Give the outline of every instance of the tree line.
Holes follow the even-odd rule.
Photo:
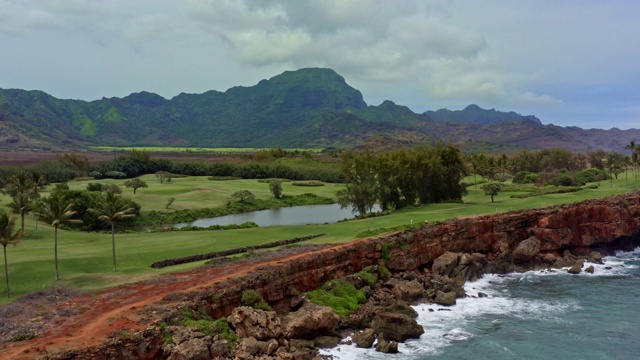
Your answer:
[[[12,201],[9,205],[11,212],[20,216],[20,229],[16,228],[17,217],[11,216],[4,212],[0,213],[0,242],[3,247],[7,296],[11,297],[7,259],[7,246],[16,245],[25,234],[24,226],[25,215],[32,212],[36,214],[37,218],[51,225],[54,230],[54,252],[55,280],[60,280],[58,265],[58,229],[62,226],[79,226],[88,222],[103,222],[111,228],[112,244],[113,270],[117,272],[115,233],[115,223],[119,221],[132,218],[139,214],[140,207],[132,201],[122,197],[113,192],[70,191],[64,184],[58,184],[48,197],[40,197],[40,191],[48,184],[40,173],[30,173],[21,170],[8,179],[3,192],[11,197]]]
[[[339,203],[344,207],[352,207],[361,215],[370,212],[377,203],[384,210],[397,209],[413,205],[421,204],[438,203],[443,201],[460,200],[467,190],[460,180],[468,173],[462,154],[457,146],[439,143],[432,147],[424,147],[408,150],[400,149],[384,153],[374,154],[367,150],[363,153],[344,152],[341,156],[340,166],[344,176],[345,188],[337,193]]]

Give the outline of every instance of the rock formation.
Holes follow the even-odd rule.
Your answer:
[[[153,326],[124,343],[109,340],[99,347],[84,349],[64,358],[101,358],[95,354],[109,354],[121,359],[154,358],[223,358],[227,356],[244,359],[257,358],[313,358],[318,335],[334,336],[335,328],[353,327],[367,330],[355,336],[357,346],[372,347],[372,333],[378,337],[377,350],[387,352],[397,352],[397,342],[420,335],[422,329],[416,324],[406,303],[429,301],[451,306],[464,293],[463,284],[488,272],[502,273],[552,267],[571,266],[581,271],[585,259],[596,262],[601,260],[601,254],[593,250],[630,249],[640,244],[640,193],[631,193],[614,197],[546,208],[451,220],[374,239],[363,239],[313,252],[293,260],[263,267],[251,273],[224,281],[214,288],[190,295],[193,306],[201,307],[212,318],[228,317],[228,322],[244,339],[235,351],[225,345],[220,337],[191,332],[178,343],[161,350],[164,334]],[[359,285],[366,293],[369,300],[357,313],[345,318],[337,319],[329,309],[311,304],[298,297],[299,293],[310,291],[330,280],[350,275],[370,266],[375,273],[380,263],[397,275],[388,281],[379,280],[374,286]],[[239,306],[244,289],[256,289],[272,307],[290,313],[279,317],[272,313]],[[389,250],[388,261],[381,260],[382,245]]]

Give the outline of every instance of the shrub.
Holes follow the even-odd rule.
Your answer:
[[[518,171],[514,176],[512,180],[512,183],[519,184],[523,184],[534,183],[536,182],[538,178],[538,174],[532,173],[533,172],[522,171]]]
[[[370,272],[370,268],[367,268],[355,274],[357,276],[365,282],[368,286],[372,286],[377,280],[376,276],[372,273]]]
[[[353,312],[358,310],[361,304],[367,301],[364,291],[356,289],[354,285],[347,282],[341,279],[333,280],[326,283],[318,289],[308,292],[307,296],[310,301],[322,306],[326,306],[331,307],[336,314],[347,316]]]
[[[103,191],[104,187],[104,184],[100,183],[88,183],[86,187],[87,190],[90,191],[95,192],[99,192]]]
[[[206,179],[213,181],[221,181],[234,180],[238,180],[242,179],[240,177],[230,176],[210,176]]]
[[[291,180],[283,178],[267,178],[263,179],[258,179],[257,181],[261,183],[269,183],[273,181],[282,182],[291,182]]]
[[[266,311],[271,311],[273,310],[267,303],[263,298],[260,293],[255,290],[252,289],[243,291],[241,301],[242,306],[250,306],[256,309],[260,309]]]
[[[89,174],[89,176],[95,178],[93,179],[98,179],[102,178],[103,174],[97,171],[91,171]]]
[[[317,187],[324,186],[324,183],[319,181],[312,180],[310,181],[296,181],[292,182],[292,185],[295,186],[314,187]]]
[[[119,179],[123,179],[127,177],[128,176],[124,173],[119,171],[109,171],[104,174],[104,176],[107,178]]]
[[[389,260],[390,260],[390,250],[393,246],[394,245],[390,242],[384,242],[381,246],[381,259],[386,261]]]

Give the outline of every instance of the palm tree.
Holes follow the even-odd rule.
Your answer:
[[[106,192],[99,200],[94,208],[87,209],[89,212],[97,216],[99,220],[105,221],[111,225],[112,239],[112,251],[114,272],[117,271],[116,260],[115,235],[115,224],[117,220],[133,218],[136,214],[133,214],[134,208],[130,207],[128,203],[122,197],[110,192]]]
[[[13,197],[17,196],[18,194],[25,193],[29,192],[31,188],[31,180],[28,173],[23,170],[19,170],[7,181],[8,185],[7,190],[5,193]]]
[[[48,183],[45,177],[39,171],[35,171],[31,173],[31,190],[33,199],[38,199],[40,196],[40,190],[44,189],[44,188]],[[38,220],[39,222],[38,216],[36,216],[35,228],[38,229]]]
[[[73,204],[61,194],[57,194],[53,193],[49,197],[41,199],[38,211],[38,216],[50,224],[54,227],[54,254],[55,266],[56,280],[59,280],[57,243],[58,245],[58,227],[62,224],[82,223],[82,221],[77,219],[71,219],[76,213],[76,211],[72,210]]]
[[[14,233],[16,218],[14,217],[9,217],[5,212],[0,215],[0,243],[3,246],[4,258],[5,275],[6,281],[7,297],[11,297],[10,289],[9,284],[9,278],[7,258],[7,254],[6,249],[9,244],[15,245],[19,242],[19,238],[22,237],[22,233],[18,231]]]
[[[33,210],[33,200],[30,193],[18,193],[13,197],[13,201],[8,205],[10,208],[12,213],[20,215],[21,219],[21,231],[24,235],[24,225],[25,215]]]

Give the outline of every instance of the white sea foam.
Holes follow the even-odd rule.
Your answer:
[[[509,286],[518,283],[530,283],[534,286],[543,276],[615,276],[623,275],[637,266],[629,262],[638,262],[640,258],[640,248],[632,252],[620,252],[604,258],[604,264],[586,263],[584,269],[591,265],[594,265],[594,273],[590,274],[584,271],[578,275],[572,275],[567,272],[568,268],[501,275],[487,274],[477,281],[464,284],[468,297],[457,299],[457,305],[449,307],[433,304],[422,304],[413,307],[418,313],[417,322],[424,327],[425,332],[420,339],[408,341],[399,345],[400,355],[381,354],[372,349],[362,349],[352,345],[341,345],[333,349],[321,350],[321,354],[332,355],[339,360],[386,359],[393,357],[400,359],[420,358],[425,355],[438,354],[445,348],[492,332],[501,327],[500,316],[521,319],[534,319],[547,322],[560,323],[570,323],[563,314],[582,309],[577,302],[561,302],[544,299],[517,298],[512,295]],[[486,321],[487,318],[494,318],[494,321]],[[481,293],[487,296],[479,296]],[[505,348],[505,352],[510,352]]]

